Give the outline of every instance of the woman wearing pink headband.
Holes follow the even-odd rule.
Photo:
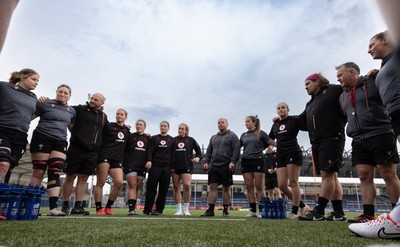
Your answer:
[[[342,165],[342,157],[345,141],[344,127],[346,122],[344,115],[341,110],[339,100],[343,90],[341,85],[330,85],[329,80],[319,73],[315,73],[306,77],[305,84],[305,88],[311,99],[306,105],[305,111],[299,115],[302,123],[306,124],[312,146],[312,150],[313,158],[316,170],[320,171],[322,179],[318,201],[316,207],[306,215],[297,217],[299,220],[314,221],[328,220],[337,221],[342,221],[347,220],[342,207],[342,202],[343,192],[337,176],[338,176],[339,169]],[[330,200],[333,206],[333,211],[329,216],[325,218],[325,208]]]

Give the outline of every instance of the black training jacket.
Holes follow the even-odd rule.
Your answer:
[[[99,151],[102,143],[103,130],[104,126],[108,123],[107,116],[102,110],[96,110],[90,107],[89,104],[84,105],[72,106],[76,112],[76,118],[72,129],[71,134],[70,142],[79,146],[86,149]]]
[[[342,87],[339,85],[329,85],[325,88],[320,90],[317,94],[312,96],[311,100],[307,103],[304,112],[299,115],[301,121],[307,124],[307,128],[311,144],[322,141],[331,140],[345,139],[344,129],[346,122],[346,118],[342,111],[340,104],[340,97],[343,91]]]

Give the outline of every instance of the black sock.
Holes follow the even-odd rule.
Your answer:
[[[215,205],[216,204],[209,204],[209,209],[210,211],[214,211]]]
[[[364,204],[363,207],[364,215],[371,216],[369,217],[374,217],[375,214],[374,209],[374,205],[372,204]]]
[[[63,208],[69,208],[69,201],[63,201]]]
[[[227,204],[223,204],[223,209],[224,211],[228,211],[228,209],[229,205]]]
[[[304,208],[306,206],[302,200],[300,200],[299,208],[300,206],[300,208]]]
[[[134,211],[135,209],[136,204],[137,200],[131,199],[129,199],[128,202],[129,211]]]
[[[49,206],[50,210],[58,207],[58,197],[56,196],[54,197],[49,197]]]
[[[100,210],[101,208],[102,210],[102,202],[95,202],[96,211]]]
[[[325,214],[325,210],[327,203],[328,205],[329,200],[325,198],[320,196],[318,199],[318,202],[316,206],[315,205],[315,209],[319,214],[323,215]]]
[[[74,207],[81,207],[82,203],[82,201],[75,201]]]
[[[342,200],[332,200],[331,202],[333,207],[333,211],[336,213],[343,215],[344,215],[344,213],[342,205]]]
[[[292,213],[296,215],[297,215],[299,207],[300,206],[292,206]]]
[[[256,212],[256,203],[249,203],[251,211],[252,212]]]
[[[106,208],[111,208],[112,204],[113,206],[114,201],[108,200],[106,206]]]

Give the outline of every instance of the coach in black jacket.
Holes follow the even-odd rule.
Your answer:
[[[71,214],[85,215],[90,213],[83,209],[82,205],[82,201],[86,190],[88,177],[94,174],[98,161],[98,153],[101,147],[104,126],[108,123],[107,117],[103,110],[103,104],[105,103],[105,99],[103,95],[99,93],[95,93],[91,97],[89,102],[85,105],[73,106],[76,112],[76,117],[75,122],[71,130],[70,146],[69,146],[67,155],[66,178],[63,185],[63,206],[62,211],[67,214],[69,213],[69,198],[72,192],[74,179],[78,176],[78,180],[75,191],[75,202],[74,207],[71,211]]]
[[[316,168],[321,172],[321,183],[319,196],[317,204],[313,211],[303,216],[299,216],[299,220],[317,221],[318,220],[329,220],[342,221],[347,220],[343,212],[342,203],[343,191],[338,179],[337,174],[342,164],[342,157],[345,141],[344,129],[345,123],[345,117],[341,110],[339,102],[340,95],[343,91],[340,85],[330,85],[328,80],[322,75],[318,73],[308,76],[305,81],[305,87],[308,94],[311,95],[311,100],[307,103],[305,111],[300,116],[301,120],[306,123],[312,148],[312,152]],[[331,200],[334,211],[326,218],[324,217],[326,205]]]

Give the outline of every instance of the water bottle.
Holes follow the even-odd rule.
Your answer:
[[[273,200],[272,202],[273,210],[273,214],[271,218],[275,219],[279,219],[280,218],[279,214],[280,215],[279,205],[277,200]]]
[[[279,205],[279,219],[286,219],[286,203],[283,199],[279,199],[278,201]]]
[[[272,217],[272,210],[270,198],[266,198],[266,217],[267,219],[271,219]]]

